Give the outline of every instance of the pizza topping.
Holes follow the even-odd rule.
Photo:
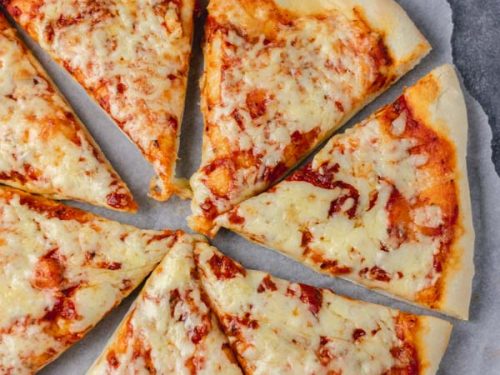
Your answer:
[[[323,300],[321,290],[317,288],[308,285],[302,284],[298,284],[300,289],[300,300],[305,303],[309,305],[309,309],[316,317],[319,312],[322,306]]]
[[[246,272],[241,266],[228,257],[223,255],[214,254],[209,261],[209,263],[216,277],[220,280],[229,279],[234,278],[240,275],[245,276]]]
[[[424,350],[418,345],[424,334],[432,337],[438,332],[429,332],[426,319],[387,308],[338,296],[328,290],[281,280],[263,272],[248,270],[243,278],[221,280],[214,277],[209,261],[218,251],[206,243],[197,248],[197,262],[200,272],[202,285],[232,344],[244,368],[256,373],[301,373],[309,375],[322,373],[335,374],[418,374],[420,365],[419,350]],[[266,294],[258,288],[270,280],[276,289]],[[445,322],[434,320],[434,324],[448,326]],[[289,311],[287,318],[283,320],[283,311]]]
[[[257,289],[258,294],[259,293],[263,293],[265,291],[275,291],[277,290],[277,286],[276,285],[272,280],[270,276],[271,275],[266,275],[262,280]]]
[[[1,112],[5,114],[1,121],[0,139],[3,149],[0,159],[0,181],[5,184],[38,194],[43,194],[63,199],[73,199],[122,211],[135,211],[137,206],[127,187],[110,165],[72,110],[56,89],[41,66],[35,63],[33,57],[2,15],[0,22],[0,76],[5,77],[0,84]],[[26,2],[22,4],[23,12],[16,6],[7,5],[15,17],[22,16],[24,9],[34,2]],[[37,17],[41,14],[36,10],[32,17]]]
[[[362,329],[358,328],[353,331],[352,338],[356,341],[360,340],[362,337],[366,335],[366,332]]]
[[[394,66],[398,64],[392,57],[382,33],[372,28],[361,12],[344,14],[343,7],[324,9],[315,14],[292,13],[272,2],[257,5],[242,0],[227,4],[216,2],[210,4],[206,30],[207,47],[206,54],[208,64],[202,84],[202,92],[205,132],[208,147],[204,148],[202,166],[191,180],[194,192],[192,225],[198,230],[206,232],[207,226],[214,226],[213,219],[203,216],[208,213],[200,207],[210,200],[216,208],[218,216],[228,211],[241,201],[263,190],[284,176],[288,170],[301,160],[323,139],[341,124],[352,111],[377,92],[394,82]],[[220,160],[231,160],[233,153],[250,151],[254,157],[250,165],[231,164],[235,169],[226,169],[224,178],[228,180],[221,191],[215,187],[205,168]],[[218,228],[209,228],[211,234]]]
[[[40,259],[37,264],[35,268],[34,277],[32,284],[35,288],[42,289],[51,289],[58,288],[62,282],[64,278],[64,267],[61,263],[57,257],[56,253],[57,249],[51,251]]]
[[[10,10],[20,8],[21,12],[12,12],[14,16],[40,44],[50,54],[71,73],[74,77],[108,113],[137,146],[154,168],[157,175],[151,188],[151,195],[164,201],[173,193],[183,189],[174,182],[174,175],[179,129],[179,121],[182,117],[191,49],[193,1],[171,1],[127,3],[114,2],[76,1],[67,4],[61,0],[38,4],[38,10],[33,14],[28,8],[30,4],[19,0],[8,0]],[[120,208],[127,204],[127,199],[119,194],[106,196],[110,206]]]

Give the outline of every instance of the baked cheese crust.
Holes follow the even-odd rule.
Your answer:
[[[193,257],[193,238],[176,243],[149,278],[144,288],[99,358],[86,375],[99,374],[187,374],[207,374],[242,374],[226,338],[220,329],[216,319],[205,302],[199,285]]]
[[[334,137],[312,161],[266,193],[244,202],[220,219],[220,223],[252,240],[279,251],[323,273],[342,277],[424,306],[466,319],[468,314],[474,268],[472,258],[474,242],[466,164],[467,117],[463,95],[453,66],[442,66],[423,78],[414,86],[405,90],[401,97],[352,129]]]
[[[21,189],[59,199],[73,199],[121,211],[137,211],[137,206],[126,185],[115,172],[75,114],[59,93],[43,69],[19,39],[14,28],[10,26],[4,16],[0,15],[0,182]]]
[[[79,340],[140,283],[154,268],[172,246],[184,236],[181,232],[142,230],[98,217],[80,210],[12,189],[1,187],[0,192],[0,292],[0,374],[32,374],[59,356],[66,349]]]
[[[165,200],[175,193],[187,197],[186,183],[175,179],[175,166],[186,91],[193,26],[193,16],[194,0],[140,0],[136,1],[116,0],[2,0],[8,11],[49,54],[73,76],[115,121],[124,132],[137,146],[147,160],[153,165],[156,175],[151,184],[150,194],[154,199]]]
[[[380,306],[352,300],[339,296],[328,290],[282,280],[262,272],[245,269],[239,264],[205,243],[199,243],[195,251],[201,282],[213,309],[217,315],[246,374],[293,374],[308,375],[319,374],[366,375],[399,374],[403,375],[434,374],[445,351],[452,327],[448,322],[435,318],[412,315]]]
[[[214,219],[240,202],[264,190],[282,177],[285,173],[360,109],[414,66],[431,48],[404,12],[393,0],[357,1],[313,0],[306,2],[299,0],[237,0],[233,1],[211,0],[208,8],[209,14],[206,26],[205,71],[202,80],[202,108],[205,124],[201,167],[191,180],[193,192],[191,227],[204,234],[213,235],[218,231]],[[385,21],[380,19],[380,12],[384,13]]]

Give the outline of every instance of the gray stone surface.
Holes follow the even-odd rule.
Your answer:
[[[493,132],[492,151],[497,173],[500,175],[500,0],[448,0],[453,10],[453,20],[455,27],[452,41],[454,58],[455,62],[463,77],[466,86],[471,93],[481,104],[488,115]]]

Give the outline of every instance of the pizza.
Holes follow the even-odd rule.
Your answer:
[[[83,86],[89,94],[114,120],[121,129],[139,149],[147,161],[152,164],[156,175],[151,182],[150,196],[159,200],[165,200],[175,193],[185,197],[190,193],[186,182],[175,178],[175,166],[186,91],[193,27],[193,16],[194,0],[141,0],[135,1],[113,0],[1,0],[7,10],[35,40]]]
[[[0,15],[0,183],[59,199],[73,199],[121,211],[137,211],[137,205],[126,185],[113,169],[82,123],[59,93],[43,69],[19,39],[14,28],[10,26],[4,16]]]
[[[221,224],[256,242],[277,250],[325,274],[342,277],[417,304],[465,319],[468,315],[474,269],[473,262],[474,235],[466,165],[467,135],[468,129],[467,116],[463,95],[453,67],[447,65],[438,68],[409,88],[393,103],[383,108],[354,128],[332,138],[313,160],[267,192],[242,203],[220,219]]]
[[[221,330],[215,317],[205,302],[205,298],[201,291],[193,257],[194,240],[179,242],[172,248],[149,278],[144,288],[102,353],[87,374],[164,374],[242,374],[233,354],[226,337]]]
[[[184,239],[182,232],[142,230],[104,219],[86,212],[10,188],[0,187],[0,297],[0,374],[28,374],[36,372],[59,356],[62,352],[85,336],[103,317],[135,288],[153,270],[170,248]]]
[[[312,0],[307,2],[296,0],[237,0],[233,1],[211,0],[208,9],[209,13],[206,25],[205,70],[202,80],[202,110],[205,123],[201,167],[191,179],[193,196],[190,226],[201,233],[213,236],[219,230],[213,219],[244,200],[264,190],[275,182],[377,95],[386,89],[421,60],[430,51],[430,46],[401,8],[393,0]]]
[[[397,374],[404,375],[435,374],[447,345],[452,327],[448,322],[436,318],[413,315],[388,308],[339,296],[327,289],[321,289],[306,285],[282,280],[263,272],[248,270],[206,243],[197,245],[195,252],[202,286],[214,311],[217,315],[246,374],[291,374],[310,375],[317,374],[368,375]]]

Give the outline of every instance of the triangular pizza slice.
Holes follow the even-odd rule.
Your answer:
[[[156,175],[152,180],[150,194],[154,199],[165,200],[175,193],[184,196],[190,193],[186,182],[175,179],[175,168],[187,83],[193,26],[194,0],[171,1],[37,0],[1,0],[7,10],[30,35],[87,90],[89,94],[110,116],[139,149],[148,162],[152,164]]]
[[[191,228],[208,235],[214,235],[218,229],[213,219],[236,204],[264,190],[274,183],[358,111],[412,68],[431,48],[403,10],[392,0],[313,0],[305,1],[289,0],[235,1],[211,0],[206,28],[205,71],[202,81],[202,108],[205,124],[201,166],[191,180],[193,195]]]
[[[465,103],[458,79],[452,66],[446,65],[435,70],[423,78],[392,104],[383,108],[360,124],[333,138],[311,162],[265,193],[244,202],[221,219],[219,223],[254,241],[281,252],[323,273],[342,277],[409,301],[465,319],[468,315],[474,269],[473,262],[474,232],[472,221],[466,162],[468,124]]]
[[[217,315],[246,374],[284,374],[311,375],[315,374],[370,375],[400,374],[404,375],[435,374],[446,349],[452,326],[446,321],[431,317],[417,316],[388,308],[339,296],[328,290],[282,280],[263,272],[247,270],[206,243],[198,245],[195,251],[201,282],[212,308]]]
[[[0,374],[26,374],[35,372],[56,358],[65,350],[80,339],[147,276],[175,244],[182,241],[185,235],[180,232],[143,230],[108,220],[62,204],[16,190],[1,187],[0,195]]]
[[[121,211],[137,211],[137,206],[127,187],[110,165],[84,126],[60,94],[41,66],[23,44],[5,18],[0,14],[0,172],[0,183],[5,184],[35,193],[49,196],[58,199],[73,199]]]
[[[106,347],[87,375],[96,374],[171,374],[242,374],[226,338],[219,326],[217,320],[206,303],[199,284],[193,256],[193,240],[177,243],[170,251],[149,278],[144,288]]]

